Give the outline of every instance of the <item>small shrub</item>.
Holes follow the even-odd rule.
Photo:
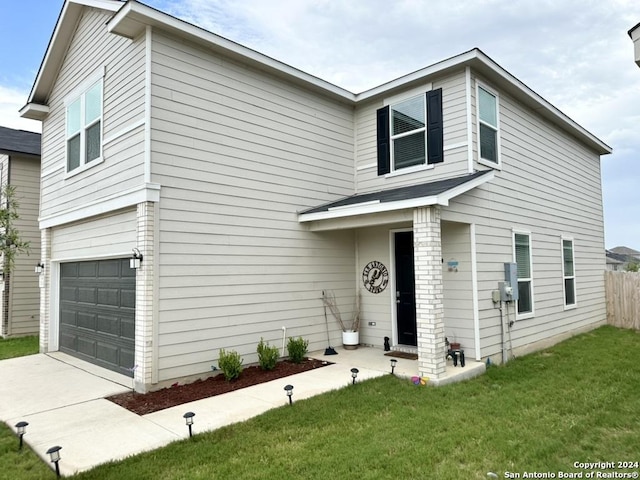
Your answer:
[[[259,364],[262,370],[273,370],[277,363],[279,356],[279,352],[277,346],[271,346],[267,343],[261,338],[261,339],[257,347],[257,351],[259,360]]]
[[[227,353],[224,349],[220,349],[219,360],[218,359],[219,368],[221,369],[226,380],[230,381],[239,377],[243,369],[242,365],[243,361],[239,354],[235,351],[231,351]]]
[[[289,355],[290,359],[295,363],[301,363],[305,357],[307,353],[308,344],[309,342],[300,337],[296,339],[290,337],[287,344],[287,348]]]

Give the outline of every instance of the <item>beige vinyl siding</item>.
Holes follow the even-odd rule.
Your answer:
[[[131,210],[114,212],[98,217],[89,218],[52,229],[52,239],[51,258],[55,261],[94,259],[129,255],[137,240],[137,214],[135,209]]]
[[[444,154],[444,162],[435,165],[432,169],[428,168],[423,171],[406,174],[396,174],[377,176],[376,111],[384,106],[384,98],[357,106],[355,114],[356,135],[355,139],[356,155],[356,193],[362,193],[426,182],[468,173],[466,97],[466,83],[464,70],[432,82],[432,89],[443,88]]]
[[[40,248],[40,232],[38,226],[40,159],[11,156],[10,165],[10,183],[15,187],[16,199],[19,204],[19,217],[14,223],[23,241],[28,241],[30,245],[30,253],[20,253],[16,256],[14,271],[10,275],[9,322],[9,335],[16,335],[37,334],[39,329],[39,298],[40,294],[38,276],[34,272],[35,265],[39,262]]]
[[[162,185],[160,207],[158,365],[158,381],[210,371],[217,361],[220,348],[237,350],[247,363],[257,361],[255,350],[261,337],[281,349],[284,326],[287,336],[302,336],[310,341],[310,349],[326,348],[327,338],[321,299],[322,290],[333,289],[345,314],[352,308],[355,264],[354,232],[311,233],[297,222],[297,211],[353,193],[352,108],[319,97],[309,92],[186,43],[175,41],[154,30],[152,64],[152,180]],[[339,341],[338,326],[331,322],[332,339]]]
[[[503,278],[503,262],[513,262],[513,229],[531,233],[534,317],[517,320],[512,330],[512,340],[514,348],[605,321],[604,282],[604,233],[602,208],[600,162],[598,154],[586,148],[566,133],[550,124],[503,92],[499,92],[502,170],[497,172],[494,180],[455,199],[442,212],[443,220],[476,222],[476,229],[482,356],[498,354],[500,350],[500,314],[491,301],[491,292]],[[576,308],[564,310],[561,239],[563,235],[574,238],[577,303]],[[474,158],[477,158],[477,140],[475,118],[475,87],[473,113]],[[515,321],[515,309],[509,305],[507,315]],[[476,163],[478,169],[488,168]]]
[[[475,357],[475,338],[473,316],[471,244],[470,239],[470,226],[466,224],[455,223],[443,221],[441,225],[441,239],[443,266],[442,274],[443,284],[443,296],[445,335],[450,342],[459,342],[465,351],[465,355],[470,359]],[[457,262],[457,266],[448,267],[450,262]]]
[[[42,152],[42,198],[41,217],[45,218],[76,208],[141,185],[143,181],[143,162],[144,126],[128,131],[131,126],[144,119],[145,41],[144,37],[132,41],[107,33],[105,26],[110,16],[97,9],[85,8],[48,101],[51,112],[43,123]],[[88,79],[104,69],[103,98],[103,140],[115,139],[103,145],[104,162],[76,175],[66,178],[65,98]]]
[[[365,228],[357,230],[358,258],[358,265],[355,274],[355,281],[361,293],[361,324],[360,343],[373,345],[379,348],[384,345],[384,337],[394,338],[393,332],[396,327],[393,321],[395,314],[392,310],[395,301],[394,294],[394,287],[392,281],[395,277],[393,269],[393,255],[390,244],[392,227],[386,225],[382,227]],[[385,265],[389,273],[389,284],[385,290],[376,294],[370,292],[363,286],[362,273],[366,265],[372,261],[379,261]],[[408,224],[403,226],[397,226],[405,230],[410,230],[412,225]],[[368,322],[375,322],[376,326],[370,326]]]

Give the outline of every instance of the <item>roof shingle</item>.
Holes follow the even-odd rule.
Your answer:
[[[41,134],[22,130],[17,130],[0,126],[0,151],[8,153],[20,153],[41,156]]]

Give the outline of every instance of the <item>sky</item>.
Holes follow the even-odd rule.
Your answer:
[[[606,248],[625,245],[640,251],[640,70],[633,60],[633,43],[626,32],[640,22],[640,1],[634,0],[143,0],[146,4],[188,21],[353,92],[357,93],[476,47],[567,115],[613,148],[613,154],[602,157],[602,173]],[[18,110],[26,103],[64,0],[0,0],[0,18],[4,19],[0,52],[0,126],[40,132],[39,122],[19,118]]]

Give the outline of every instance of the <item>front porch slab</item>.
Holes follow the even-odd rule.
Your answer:
[[[352,367],[391,373],[391,356],[386,356],[384,350],[373,347],[361,346],[354,350],[346,350],[341,347],[334,347],[338,355],[324,355],[324,350],[309,353],[310,357],[338,364],[343,364]],[[487,370],[483,362],[472,361],[468,360],[464,367],[454,367],[449,360],[443,373],[439,379],[429,378],[427,385],[440,386],[466,380],[481,375]],[[402,378],[420,377],[418,360],[410,360],[398,358],[397,364],[394,370],[394,374]]]

